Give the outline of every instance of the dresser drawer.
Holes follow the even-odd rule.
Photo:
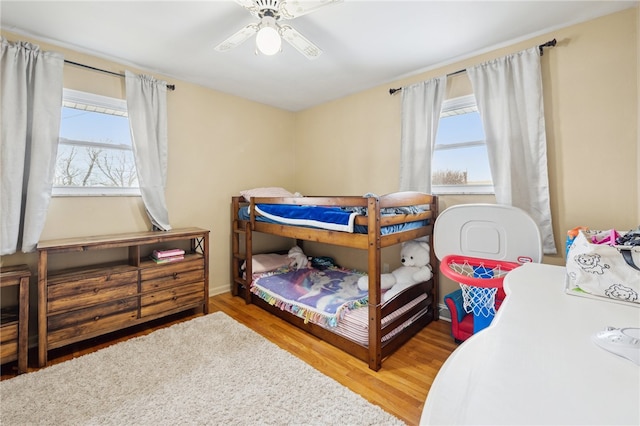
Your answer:
[[[105,318],[124,313],[130,314],[137,317],[138,301],[137,297],[128,297],[130,298],[118,300],[89,307],[66,312],[49,316],[47,320],[47,325],[49,330],[58,330],[63,328],[76,327],[79,325],[87,323],[98,323]]]
[[[3,325],[0,329],[0,362],[3,363],[17,359],[18,343],[18,323],[13,324]]]
[[[67,274],[50,279],[47,289],[47,307],[49,313],[70,310],[80,306],[96,305],[111,300],[124,298],[137,295],[138,289],[138,271],[134,269],[123,271],[103,270],[100,274],[90,275],[85,274],[77,275],[71,275]]]
[[[204,281],[173,287],[169,289],[147,293],[141,296],[141,317],[150,316],[184,307],[188,308],[205,303],[204,290]]]
[[[48,331],[47,341],[50,348],[59,346],[76,341],[99,335],[135,324],[138,318],[138,304],[137,297],[99,305],[62,314],[50,316],[47,321]]]
[[[184,260],[163,264],[157,264],[151,261],[143,263],[140,273],[141,281],[153,280],[154,279],[170,277],[177,273],[182,273],[188,271],[202,271],[204,274],[204,260],[202,256],[198,254],[193,254],[189,255],[186,255]]]
[[[6,325],[3,325],[0,329],[0,344],[4,344],[14,340],[18,339],[18,322]]]
[[[204,270],[196,270],[181,272],[175,272],[170,275],[157,277],[153,279],[141,281],[141,292],[144,293],[151,291],[174,288],[174,287],[204,280]]]

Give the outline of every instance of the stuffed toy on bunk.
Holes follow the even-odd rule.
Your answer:
[[[302,269],[307,267],[309,263],[309,260],[300,247],[296,245],[289,250],[288,254],[289,262],[289,266],[298,270]]]
[[[401,259],[402,265],[391,273],[381,274],[381,290],[387,290],[382,297],[382,301],[385,302],[403,290],[421,282],[429,280],[432,276],[432,271],[430,263],[430,248],[427,242],[413,240],[403,243],[401,250]],[[368,276],[363,276],[358,281],[358,286],[360,290],[364,290],[368,289]]]

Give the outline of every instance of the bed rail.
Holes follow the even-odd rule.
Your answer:
[[[345,196],[332,197],[322,196],[311,196],[286,198],[274,197],[252,197],[249,202],[240,197],[235,197],[238,207],[249,207],[249,220],[250,226],[253,231],[266,233],[296,239],[330,244],[359,249],[367,249],[370,243],[370,238],[365,234],[345,234],[344,232],[323,230],[263,222],[256,220],[260,215],[255,208],[255,204],[282,204],[341,207],[359,207],[365,209],[368,214],[356,216],[355,225],[374,226],[374,234],[380,238],[381,247],[385,247],[425,236],[432,233],[432,223],[437,214],[436,197],[432,195],[415,192],[407,191],[383,195],[379,197]],[[380,235],[380,228],[409,222],[427,220],[430,224],[417,230],[401,231],[388,235]],[[381,210],[387,208],[399,208],[408,206],[422,206],[429,210],[414,214],[405,214],[385,215],[381,214]],[[233,214],[237,216],[237,210]]]

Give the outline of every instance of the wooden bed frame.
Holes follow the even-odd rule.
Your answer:
[[[433,251],[433,225],[437,216],[437,196],[416,192],[399,192],[377,197],[346,196],[328,197],[273,198],[252,198],[249,203],[239,196],[232,197],[231,225],[232,229],[232,294],[244,297],[247,303],[253,303],[360,359],[368,363],[370,368],[376,371],[380,369],[383,360],[430,322],[438,319],[438,262]],[[305,240],[365,250],[368,254],[369,298],[369,341],[368,348],[313,323],[305,323],[303,319],[269,304],[249,291],[249,284],[240,271],[241,264],[246,260],[246,277],[251,278],[252,237],[254,232],[276,235],[296,239],[298,244]],[[381,301],[380,276],[381,272],[381,249],[428,235],[431,248],[431,264],[434,274],[430,280],[405,290],[383,305]],[[350,207],[362,207],[367,209],[367,216],[356,216],[356,225],[367,225],[368,233],[351,233],[269,223],[256,221],[255,204],[284,204]],[[413,299],[421,293],[427,293],[429,297],[382,328],[381,319]],[[381,235],[381,227],[413,221],[428,219],[428,225],[410,230]],[[387,208],[428,205],[429,210],[418,214],[404,214],[381,217],[381,209]],[[383,337],[428,305],[429,310],[415,322],[387,341],[382,342]],[[241,221],[238,217],[239,208],[250,206],[250,219]]]

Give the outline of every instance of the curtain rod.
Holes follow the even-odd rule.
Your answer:
[[[555,38],[551,40],[538,46],[538,47],[541,57],[544,53],[543,48],[546,47],[551,47],[556,46],[557,42]],[[448,77],[459,74],[467,71],[465,70],[467,69],[463,69],[450,73],[446,75]],[[393,88],[389,89],[389,94],[392,95],[402,90],[402,88]]]
[[[125,77],[125,75],[123,74],[111,71],[98,68],[83,64],[67,60],[64,60],[65,63],[77,66],[96,71],[112,75],[121,77]],[[166,88],[171,91],[175,90],[175,85],[173,84],[166,84]]]

